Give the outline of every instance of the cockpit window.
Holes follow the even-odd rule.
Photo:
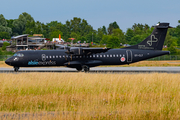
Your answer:
[[[16,52],[13,56],[17,56]]]
[[[12,56],[23,57],[25,55],[21,53],[16,53]]]

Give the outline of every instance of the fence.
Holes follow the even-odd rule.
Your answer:
[[[150,61],[155,61],[168,60],[180,60],[180,55],[165,55],[163,56],[157,57],[149,59],[147,60]],[[4,61],[13,55],[0,55],[0,61]]]
[[[168,60],[180,60],[180,55],[165,55],[163,56],[156,57],[154,58],[148,59],[148,61],[155,61]]]

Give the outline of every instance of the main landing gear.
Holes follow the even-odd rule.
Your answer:
[[[90,69],[87,65],[83,65],[82,67],[84,71],[85,72],[89,72]]]
[[[82,71],[82,67],[78,67],[75,69],[79,72],[81,72]]]
[[[15,67],[14,65],[14,71],[17,72],[18,72],[19,68],[20,67]]]
[[[90,69],[89,66],[85,65],[81,66],[83,67],[78,67],[75,69],[79,72],[81,71],[88,72],[89,72]]]

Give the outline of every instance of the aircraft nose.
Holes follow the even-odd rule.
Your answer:
[[[9,65],[11,64],[11,61],[8,59],[4,62]]]

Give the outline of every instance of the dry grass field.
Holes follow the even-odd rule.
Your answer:
[[[47,112],[46,116],[42,117],[42,119],[87,119],[163,119],[180,119],[180,74],[167,74],[163,73],[141,74],[110,74],[112,73],[104,74],[76,73],[18,73],[14,74],[10,73],[0,73],[0,113],[35,113],[39,114],[43,112]],[[55,113],[55,117],[47,114],[50,111]]]

